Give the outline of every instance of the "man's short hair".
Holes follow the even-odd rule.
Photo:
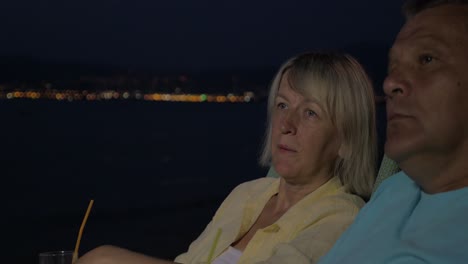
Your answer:
[[[420,12],[424,10],[442,5],[451,4],[468,4],[468,0],[407,0],[403,6],[402,11],[406,18],[407,19],[408,19],[414,16]]]

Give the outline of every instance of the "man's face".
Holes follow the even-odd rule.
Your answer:
[[[384,90],[388,98],[387,103],[387,140],[385,146],[385,151],[388,156],[399,163],[403,169],[407,162],[424,160],[428,157],[443,155],[447,157],[454,157],[460,149],[468,147],[468,6],[456,5],[445,5],[423,11],[409,20],[399,33],[389,55],[389,62],[388,75],[384,82]]]

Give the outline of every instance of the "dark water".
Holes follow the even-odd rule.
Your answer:
[[[190,242],[201,232],[222,200],[234,186],[245,181],[264,176],[267,171],[257,166],[257,159],[262,140],[266,117],[265,104],[202,104],[134,102],[129,101],[99,102],[12,101],[0,101],[1,126],[0,131],[1,146],[0,159],[3,201],[2,216],[3,225],[2,237],[7,243],[7,249],[2,257],[4,263],[37,263],[38,252],[57,250],[72,250],[85,211],[90,199],[94,199],[95,203],[84,232],[81,244],[82,253],[98,245],[111,244],[128,248],[159,257],[170,258],[185,250]],[[378,128],[382,135],[382,123]]]
[[[263,176],[265,171],[257,166],[257,158],[265,123],[264,104],[197,104],[130,102],[100,102],[0,101],[2,150],[0,156],[3,193],[7,199],[3,210],[2,218],[7,221],[5,232],[9,247],[7,258],[11,257],[10,263],[36,263],[37,254],[42,251],[73,249],[81,221],[90,199],[95,199],[95,205],[89,218],[82,241],[82,252],[101,244],[114,244],[162,257],[172,257],[183,251],[205,226],[219,204],[234,186],[241,182]]]

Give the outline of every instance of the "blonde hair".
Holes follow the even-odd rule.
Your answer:
[[[274,104],[281,80],[285,72],[288,71],[288,79],[293,89],[305,96],[312,92],[319,94],[318,99],[322,101],[324,108],[338,132],[342,143],[340,155],[334,165],[333,171],[334,176],[338,176],[349,192],[367,199],[370,195],[375,177],[376,151],[376,134],[374,97],[372,85],[364,69],[352,56],[345,54],[325,52],[310,52],[290,59],[280,67],[271,84],[268,101],[268,123],[265,135],[263,149],[260,159],[260,165],[270,166],[271,160],[271,143],[272,125],[271,121]]]

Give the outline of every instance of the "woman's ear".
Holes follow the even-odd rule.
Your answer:
[[[340,145],[338,152],[338,156],[343,159],[348,159],[349,153],[349,148],[342,142]]]

